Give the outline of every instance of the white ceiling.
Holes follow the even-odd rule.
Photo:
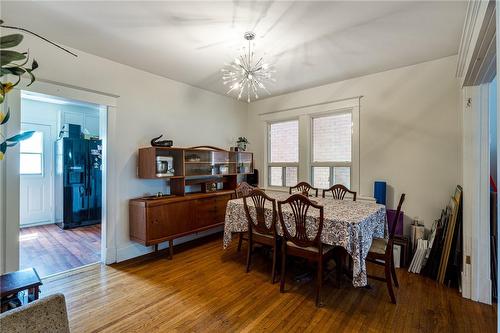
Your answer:
[[[117,1],[61,2],[1,2],[1,17],[6,24],[23,26],[68,46],[198,87],[224,94],[226,89],[221,82],[220,68],[235,57],[243,43],[242,33],[251,29],[256,32],[257,53],[265,53],[265,58],[276,67],[276,83],[269,86],[271,93],[275,95],[452,55],[457,53],[467,5],[466,1],[418,2],[401,1],[379,2],[324,2],[258,1],[246,2],[233,0],[222,2]]]

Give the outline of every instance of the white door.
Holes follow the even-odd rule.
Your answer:
[[[24,131],[30,130],[35,131],[34,135],[29,139],[21,142],[20,147],[20,223],[21,227],[29,225],[50,223],[54,223],[53,200],[53,159],[54,131],[52,127],[48,125],[26,123],[22,123],[20,128]]]

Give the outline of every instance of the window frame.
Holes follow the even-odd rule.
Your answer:
[[[267,175],[267,186],[273,188],[281,189],[288,188],[286,185],[286,167],[297,167],[297,182],[299,178],[300,150],[300,122],[299,118],[295,117],[295,118],[284,119],[280,120],[267,122],[267,131],[266,135],[267,149],[267,163],[266,167]],[[298,157],[298,162],[271,162],[271,126],[274,124],[291,122],[296,120],[297,124],[298,146],[297,145]],[[271,171],[270,171],[272,167],[281,167],[282,171],[282,182],[281,186],[275,185],[271,185]]]
[[[269,150],[268,125],[271,123],[283,122],[289,120],[299,120],[299,153],[298,182],[303,181],[311,182],[312,178],[311,171],[312,173],[311,162],[312,154],[310,149],[312,140],[311,129],[311,117],[325,115],[340,112],[351,112],[352,116],[351,169],[350,182],[351,180],[351,190],[359,193],[360,183],[360,102],[363,96],[355,96],[349,98],[303,105],[299,106],[291,106],[278,110],[261,113],[259,116],[261,123],[260,133],[264,139],[262,146],[264,151],[261,162],[257,159],[257,165],[261,167],[263,171],[261,185],[265,188],[272,190],[285,190],[285,187],[269,186]]]
[[[22,176],[29,176],[27,177],[34,176],[32,177],[42,176],[43,178],[45,169],[44,167],[45,165],[45,133],[42,131],[34,131],[41,133],[42,141],[41,148],[41,152],[22,152],[20,147],[19,156],[19,174]],[[24,155],[39,155],[40,157],[40,172],[38,173],[25,173],[21,172],[21,156],[23,156]],[[21,141],[20,146],[22,143]]]
[[[329,188],[334,185],[334,167],[350,167],[350,178],[349,176],[350,183],[348,187],[350,190],[353,186],[353,179],[352,175],[353,171],[354,149],[354,116],[352,108],[351,110],[341,110],[333,111],[322,113],[314,114],[310,116],[310,138],[309,143],[310,155],[310,159],[309,168],[311,173],[310,176],[312,186],[314,186],[314,167],[329,167]],[[335,162],[331,161],[327,162],[314,162],[314,119],[321,118],[338,115],[342,115],[344,114],[351,114],[351,161],[339,161]]]

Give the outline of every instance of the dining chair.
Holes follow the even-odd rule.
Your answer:
[[[295,194],[283,201],[278,201],[278,211],[281,227],[283,231],[281,271],[280,282],[280,292],[283,293],[285,288],[286,261],[287,255],[304,258],[317,263],[316,300],[316,307],[322,306],[321,297],[321,290],[323,279],[323,263],[333,255],[333,246],[326,245],[321,242],[321,234],[323,229],[324,217],[324,211],[323,207],[314,203],[306,196],[299,194]],[[285,221],[284,216],[283,207],[286,205],[290,206],[292,216],[289,215]],[[317,218],[311,218],[308,212],[311,207],[319,211]],[[314,230],[313,235],[308,236],[308,226]],[[290,212],[285,213],[290,215]]]
[[[343,200],[346,194],[349,193],[352,195],[353,201],[356,201],[357,195],[358,194],[354,191],[349,190],[348,188],[341,184],[337,184],[335,185],[334,185],[328,189],[322,191],[322,197],[325,198],[325,194],[328,192],[332,192],[332,195],[334,199]]]
[[[391,282],[394,282],[395,286],[399,288],[399,285],[394,265],[393,252],[393,246],[394,238],[397,222],[401,213],[401,208],[405,198],[405,194],[403,193],[400,198],[396,213],[393,219],[388,238],[374,238],[366,260],[375,264],[385,266],[385,277],[373,276],[368,275],[370,278],[386,282],[388,290],[392,303],[396,304],[396,299]]]
[[[276,211],[276,200],[267,196],[262,190],[256,189],[249,194],[243,197],[244,207],[245,212],[248,222],[248,245],[246,267],[247,274],[250,270],[253,245],[258,244],[270,247],[272,248],[272,267],[271,282],[274,283],[276,275],[276,266],[278,246],[278,237],[276,231],[277,212]],[[271,216],[266,215],[266,202],[270,202],[272,209]],[[252,201],[255,212],[254,217],[250,212],[250,208],[248,204],[249,199]]]
[[[318,188],[316,188],[312,187],[309,183],[305,182],[299,182],[298,184],[294,186],[289,188],[289,194],[292,194],[292,192],[297,191],[301,193],[301,194],[305,194],[306,196],[310,196],[309,192],[312,191],[316,192],[315,193],[315,197],[318,197]]]
[[[250,185],[246,182],[242,182],[237,185],[237,186],[234,193],[236,198],[242,198],[245,196],[246,196],[252,192],[256,187],[254,187]]]
[[[237,185],[237,186],[234,193],[236,199],[242,198],[246,196],[252,192],[255,188],[247,183],[248,182],[242,182]],[[241,232],[240,231],[239,236],[237,251],[240,252],[241,250],[242,242],[245,238],[244,239],[245,232]]]

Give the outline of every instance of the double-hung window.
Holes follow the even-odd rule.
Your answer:
[[[298,176],[299,156],[299,120],[288,120],[290,121],[277,122],[268,124],[268,186],[288,187],[297,185]]]
[[[313,117],[312,120],[312,145],[311,168],[312,182],[314,187],[326,189],[335,184],[342,184],[351,189],[352,147],[352,112],[346,113],[338,113]]]

